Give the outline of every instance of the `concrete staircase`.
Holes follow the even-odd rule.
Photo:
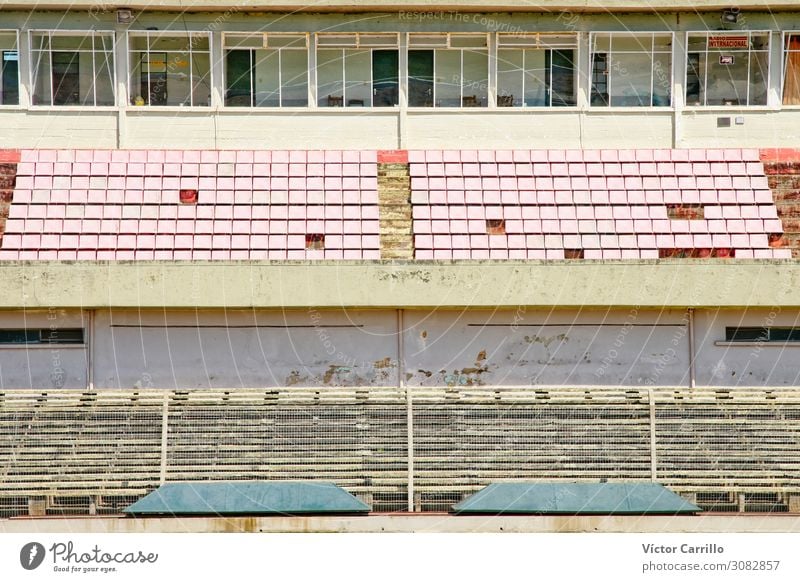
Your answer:
[[[412,225],[412,210],[410,202],[410,186],[409,167],[407,162],[395,161],[382,163],[378,163],[378,188],[379,202],[381,258],[391,260],[410,260],[414,258],[414,251]]]

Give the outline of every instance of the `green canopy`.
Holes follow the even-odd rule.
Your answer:
[[[220,482],[178,482],[165,484],[125,509],[124,513],[135,515],[254,515],[343,514],[366,513],[370,511],[370,507],[340,487],[327,482],[265,481],[224,481]]]
[[[488,514],[495,515],[528,514],[613,515],[692,514],[702,510],[661,485],[656,483],[643,482],[639,483],[493,483],[452,507],[456,514]]]

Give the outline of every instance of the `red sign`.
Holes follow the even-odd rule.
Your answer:
[[[749,48],[749,38],[746,36],[712,36],[708,38],[708,49],[718,49],[722,48],[729,49],[745,49]]]

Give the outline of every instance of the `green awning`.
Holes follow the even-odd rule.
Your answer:
[[[165,484],[125,509],[124,513],[135,515],[270,515],[349,514],[370,512],[370,507],[343,489],[332,483],[324,482],[272,481],[225,481],[221,482],[178,482]]]
[[[703,511],[658,483],[493,483],[452,507],[456,514],[488,514],[495,515],[528,514],[609,515],[645,515],[660,514],[664,515],[689,514]]]

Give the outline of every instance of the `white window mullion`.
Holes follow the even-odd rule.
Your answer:
[[[93,101],[92,105],[95,106],[97,105],[96,92],[97,94],[97,78],[96,57],[96,53],[95,46],[96,38],[94,33],[92,33],[92,54],[91,52],[92,60],[92,78],[93,80],[92,85]],[[79,78],[80,80],[80,54],[78,57],[78,62]]]

